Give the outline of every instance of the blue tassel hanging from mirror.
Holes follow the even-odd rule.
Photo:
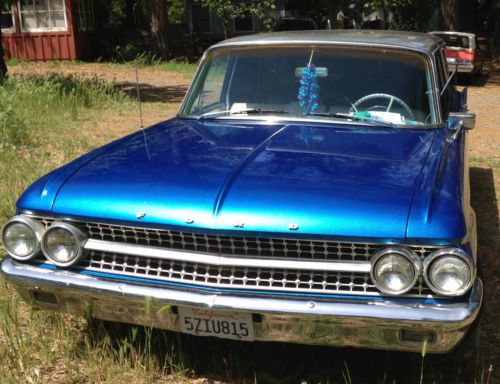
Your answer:
[[[319,92],[320,88],[317,81],[316,67],[310,63],[308,67],[304,68],[303,73],[300,80],[300,85],[299,92],[298,96],[299,104],[303,110],[304,115],[317,111],[319,106]]]

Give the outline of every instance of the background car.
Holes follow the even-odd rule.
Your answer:
[[[442,31],[434,31],[430,33],[439,37],[445,41],[446,46],[445,53],[448,65],[448,70],[451,72],[456,71],[460,73],[466,73],[472,75],[481,74],[485,58],[485,53],[479,46],[478,40],[475,34],[462,32]]]

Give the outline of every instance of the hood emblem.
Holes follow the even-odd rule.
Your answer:
[[[244,228],[244,223],[242,222],[236,222],[234,225],[235,228]]]
[[[185,221],[185,223],[189,224],[193,224],[194,223],[194,219],[192,218],[187,218]]]
[[[139,219],[141,219],[145,217],[146,215],[146,213],[141,212],[137,212],[136,214],[136,218]]]
[[[300,227],[296,224],[292,224],[294,223],[290,224],[289,225],[289,230],[298,230],[299,228]]]

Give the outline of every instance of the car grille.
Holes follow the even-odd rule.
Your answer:
[[[306,293],[376,295],[381,294],[371,281],[369,273],[357,272],[339,272],[308,270],[290,270],[275,268],[221,266],[183,261],[128,255],[99,251],[91,251],[75,267],[81,269],[169,282],[177,282],[216,288],[267,290]],[[153,229],[86,222],[71,222],[88,234],[90,239],[165,248],[173,250],[230,256],[248,256],[273,259],[284,259],[337,262],[348,261],[369,261],[373,254],[386,245],[379,244],[354,243],[316,240],[210,235],[159,229]],[[406,296],[432,295],[422,278]],[[422,258],[431,253],[434,249],[428,247],[416,246],[411,248]],[[38,218],[47,228],[56,219]]]

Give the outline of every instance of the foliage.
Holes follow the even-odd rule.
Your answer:
[[[222,19],[224,28],[225,37],[227,38],[229,21],[233,19],[240,18],[247,16],[254,15],[260,18],[265,18],[265,10],[271,10],[275,9],[275,0],[244,0],[240,1],[226,0],[197,0],[201,5]]]
[[[168,0],[168,19],[170,24],[181,24],[185,22],[186,12],[186,0]]]
[[[419,31],[425,32],[429,30],[429,25],[432,16],[436,8],[439,4],[441,0],[370,0],[365,3],[365,7],[381,8],[385,6],[392,13],[392,19],[390,23],[390,28],[398,30]]]

